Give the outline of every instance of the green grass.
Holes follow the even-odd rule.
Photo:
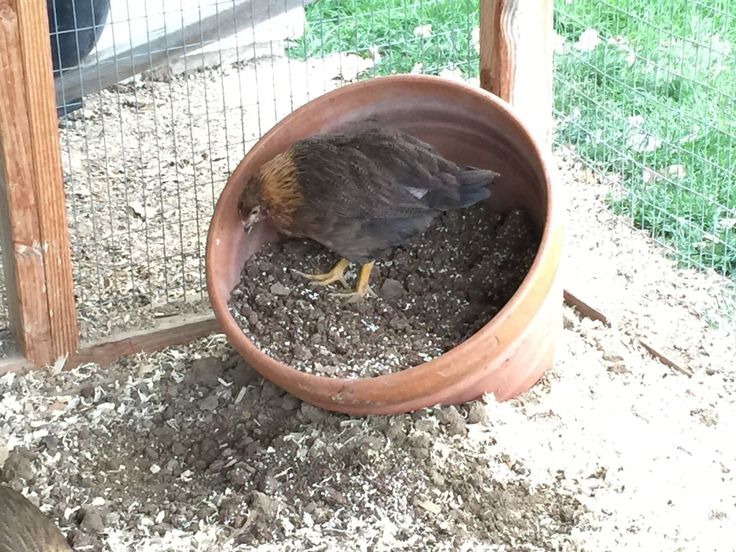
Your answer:
[[[563,52],[556,56],[555,108],[558,121],[557,142],[572,145],[585,159],[606,171],[622,175],[622,190],[610,199],[613,209],[630,217],[635,224],[651,231],[654,237],[672,246],[686,263],[712,267],[726,274],[736,274],[736,24],[732,0],[609,0],[556,1],[555,30],[567,40]],[[478,25],[478,0],[319,0],[307,7],[307,35],[292,45],[288,54],[297,58],[318,57],[337,52],[351,52],[368,57],[373,47],[379,47],[380,61],[366,76],[409,72],[421,61],[424,73],[435,74],[445,67],[457,67],[468,76],[477,76],[478,58],[471,42],[471,30]],[[593,51],[582,51],[572,46],[587,29],[597,29],[603,40]],[[651,181],[643,177],[645,171],[676,172],[675,168],[683,165],[685,173]],[[414,34],[417,27],[432,24],[432,35],[423,38]],[[638,151],[636,146],[646,140],[660,145],[650,151]]]
[[[423,62],[423,73],[436,74],[445,67],[458,67],[467,74],[478,75],[477,55],[471,44],[471,31],[478,23],[478,0],[319,0],[307,7],[307,31],[305,37],[293,44],[289,51],[290,55],[297,58],[318,57],[337,52],[352,52],[369,58],[372,47],[378,47],[381,61],[365,76],[372,76],[411,72],[417,62]],[[415,28],[432,24],[431,36],[423,38],[414,34]]]
[[[624,0],[604,2],[582,1],[557,3],[556,31],[568,41],[563,53],[556,58],[556,90],[555,105],[559,120],[557,140],[574,146],[581,155],[603,168],[623,175],[623,193],[612,199],[613,208],[630,216],[634,223],[651,231],[655,237],[673,246],[683,260],[730,274],[736,273],[736,68],[736,28],[727,19],[728,1],[663,1]],[[591,28],[597,30],[604,41],[590,53],[572,47],[583,32]],[[685,174],[647,182],[643,176],[646,170],[676,173],[675,166],[684,166]],[[651,151],[637,151],[635,145],[641,138],[662,143]]]

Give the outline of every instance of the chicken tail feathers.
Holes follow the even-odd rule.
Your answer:
[[[464,170],[456,176],[457,182],[457,195],[451,203],[445,208],[464,208],[469,207],[489,197],[490,193],[490,184],[500,175],[494,171],[478,169],[473,167],[464,167]]]
[[[445,184],[434,188],[426,197],[427,204],[433,209],[442,210],[460,209],[469,207],[489,197],[490,193],[490,185],[499,174],[490,170],[477,169],[473,167],[463,167],[453,176],[446,175]]]

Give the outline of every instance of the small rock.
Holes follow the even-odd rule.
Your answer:
[[[181,468],[179,463],[176,459],[172,458],[165,464],[164,469],[165,473],[173,475],[177,477],[181,472]]]
[[[261,274],[260,270],[256,264],[250,263],[252,264],[249,264],[246,270],[247,276],[251,279],[255,279],[259,278]]]
[[[389,327],[399,330],[403,330],[409,328],[409,324],[407,320],[403,317],[398,315],[391,318],[389,322]]]
[[[197,512],[196,516],[201,520],[206,521],[214,512],[211,507],[206,506],[202,506]]]
[[[297,360],[304,361],[308,361],[312,359],[313,355],[311,351],[307,348],[302,345],[297,344],[292,348],[292,353]]]
[[[275,478],[273,472],[266,472],[263,476],[258,482],[257,489],[262,492],[269,495],[274,493],[281,485],[279,481]]]
[[[292,411],[297,409],[300,405],[301,401],[297,398],[292,395],[288,394],[283,397],[281,401],[280,406],[283,410]]]
[[[185,383],[194,384],[205,385],[209,387],[216,387],[220,385],[218,380],[222,377],[225,368],[224,363],[217,358],[213,357],[200,358],[193,361],[191,366],[187,372],[184,379]]]
[[[258,262],[258,267],[261,271],[262,273],[271,272],[273,269],[273,265],[270,261],[262,260]]]
[[[331,376],[335,375],[338,370],[336,366],[332,365],[327,365],[327,366],[317,363],[314,366],[315,373],[322,375]]]
[[[384,279],[384,281],[380,289],[380,296],[389,301],[394,301],[400,298],[405,294],[405,290],[402,284],[397,280],[390,278]]]
[[[208,471],[215,473],[219,473],[224,467],[225,463],[225,461],[220,458],[219,458],[211,462],[208,467]]]
[[[249,323],[254,327],[259,324],[260,319],[258,315],[253,309],[249,308],[248,309],[244,311],[244,313]]]
[[[172,454],[176,456],[183,456],[187,454],[188,450],[181,442],[176,442],[172,445],[171,450]]]
[[[261,392],[261,397],[263,401],[268,402],[272,399],[282,396],[285,392],[283,389],[273,384],[269,381],[264,381],[264,383]]]
[[[564,523],[571,523],[575,521],[575,511],[572,507],[568,505],[569,506],[563,506],[560,510],[560,520]]]
[[[410,434],[409,439],[410,443],[412,447],[419,450],[423,449],[427,449],[431,448],[434,441],[433,437],[429,433],[422,431],[415,431]]]
[[[148,458],[152,460],[158,460],[159,456],[158,452],[151,446],[150,445],[145,448],[145,453]]]
[[[105,517],[105,525],[108,527],[114,527],[120,522],[121,516],[118,512],[109,512]]]
[[[301,406],[301,412],[304,417],[311,422],[316,424],[324,421],[325,417],[325,412],[321,409],[312,405],[304,402]]]
[[[79,393],[84,398],[89,399],[93,398],[95,394],[95,390],[94,386],[90,385],[85,385],[87,386],[82,387]]]
[[[290,293],[290,289],[285,286],[279,282],[275,282],[277,283],[272,284],[270,288],[270,292],[274,295],[279,296],[285,296]]]
[[[83,508],[83,516],[79,528],[88,533],[100,533],[104,531],[104,524],[100,512],[95,508]]]
[[[251,496],[251,508],[256,511],[262,513],[269,518],[274,517],[278,511],[279,507],[279,501],[270,497],[259,491],[252,491]]]
[[[239,462],[231,469],[226,473],[226,477],[229,482],[234,486],[239,488],[245,486],[250,479],[250,475],[243,465],[242,467]]]
[[[430,479],[434,486],[441,487],[445,485],[445,478],[440,472],[436,470],[432,470],[430,473]]]
[[[214,412],[217,408],[219,404],[219,401],[216,395],[213,394],[206,397],[199,402],[199,408],[205,411]]]
[[[435,515],[439,514],[442,511],[440,506],[433,502],[428,500],[418,500],[417,505],[428,512]]]
[[[169,420],[175,418],[175,411],[173,405],[169,405],[163,410],[162,415],[163,420]]]
[[[81,530],[74,530],[71,536],[71,541],[74,549],[81,550],[94,550],[96,545],[98,544],[96,537]]]
[[[22,480],[29,482],[33,480],[35,474],[32,463],[18,448],[10,452],[4,463],[2,472],[5,481],[10,482]]]
[[[421,279],[415,274],[409,274],[406,278],[406,288],[410,293],[414,294],[419,293],[423,291]]]
[[[388,438],[393,440],[405,437],[406,433],[405,427],[403,423],[397,422],[399,423],[392,423],[387,429],[385,433]]]
[[[435,426],[435,422],[430,418],[425,418],[415,421],[414,426],[415,430],[430,433],[434,430]]]
[[[55,455],[58,450],[59,444],[59,440],[55,436],[49,435],[44,437],[41,441],[46,448],[47,453],[52,456]]]
[[[253,381],[257,380],[261,377],[259,373],[247,363],[245,361],[241,361],[233,368],[233,378],[234,384],[237,389],[246,386]]]
[[[201,458],[205,460],[208,465],[211,462],[219,456],[219,448],[216,441],[206,436],[199,444],[199,454]]]
[[[328,487],[323,492],[324,499],[329,503],[344,506],[348,504],[348,500],[343,494],[336,490]]]
[[[455,435],[465,434],[466,430],[465,424],[465,420],[455,406],[448,406],[440,409],[438,412],[438,417],[441,423],[447,426],[448,434]]]
[[[474,401],[470,406],[468,413],[467,423],[474,424],[478,423],[485,426],[490,426],[490,419],[484,404],[482,401]]]

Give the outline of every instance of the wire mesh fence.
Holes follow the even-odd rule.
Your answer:
[[[474,0],[345,0],[182,0],[175,2],[132,0],[76,0],[72,2],[48,2],[63,164],[78,310],[83,338],[95,338],[117,330],[143,327],[159,318],[206,309],[204,258],[207,228],[218,196],[230,173],[258,138],[299,105],[345,83],[370,76],[402,72],[441,74],[457,78],[477,76],[478,5]]]
[[[121,328],[143,327],[158,318],[206,309],[204,254],[207,228],[217,198],[229,174],[259,137],[299,105],[349,81],[394,73],[428,73],[478,82],[478,0],[180,0],[176,2],[132,0],[49,2],[60,133],[78,308],[84,338],[93,338]],[[729,0],[646,2],[642,0],[600,1],[559,0],[555,5],[555,108],[557,145],[568,146],[611,182],[610,206],[634,225],[647,229],[687,264],[714,269],[733,278],[736,272],[735,59],[736,27]],[[4,300],[0,306],[0,329],[8,323]]]
[[[8,328],[9,324],[7,305],[7,293],[4,280],[4,277],[0,271],[0,360],[12,352],[12,346],[10,333]]]
[[[615,1],[557,1],[554,24],[557,33],[555,85],[556,137],[559,144],[572,145],[581,158],[608,177],[611,183],[610,206],[638,227],[645,228],[687,265],[713,269],[736,278],[736,55],[736,10],[728,0],[670,1],[619,0]]]

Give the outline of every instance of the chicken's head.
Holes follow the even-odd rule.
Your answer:
[[[246,231],[249,233],[253,226],[265,218],[265,211],[261,203],[261,196],[260,192],[261,188],[260,177],[256,175],[251,178],[240,196],[238,204],[238,209],[241,220]]]

